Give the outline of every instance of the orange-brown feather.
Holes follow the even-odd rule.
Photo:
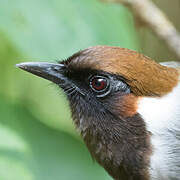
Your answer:
[[[117,47],[103,46],[94,46],[96,47],[91,47],[80,52],[69,60],[68,65],[69,66],[80,68],[88,68],[100,70],[104,71],[123,76],[131,88],[132,92],[137,96],[162,96],[166,94],[171,91],[177,85],[178,81],[179,74],[177,69],[163,66],[155,62],[149,58],[135,51],[124,48]]]
[[[123,115],[123,118],[135,116],[133,115],[137,114],[138,104],[138,99],[140,98],[132,94],[126,94],[128,95],[124,95],[121,100],[117,103],[113,105],[116,107],[116,111],[118,109],[119,112],[122,117]]]

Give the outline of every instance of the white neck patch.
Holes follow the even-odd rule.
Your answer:
[[[163,179],[176,178],[180,179],[180,82],[177,87],[175,87],[173,91],[166,95],[162,97],[158,98],[145,97],[140,100],[138,107],[138,112],[144,120],[146,124],[147,130],[152,133],[151,141],[153,148],[153,153],[151,159],[150,171],[152,179]]]

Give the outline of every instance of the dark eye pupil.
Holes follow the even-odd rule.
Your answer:
[[[105,79],[101,78],[94,78],[91,83],[91,84],[94,89],[99,91],[105,89],[107,85],[107,81]]]

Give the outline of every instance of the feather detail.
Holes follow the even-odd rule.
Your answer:
[[[144,120],[147,126],[147,130],[151,132],[152,136],[151,137],[151,141],[153,148],[153,153],[151,159],[151,166],[150,170],[152,179],[179,179],[180,175],[180,117],[180,81],[179,83],[173,90],[173,91],[163,97],[157,98],[143,97],[145,98],[140,99],[138,107],[138,111]]]
[[[92,69],[105,71],[114,74],[122,76],[126,79],[126,83],[130,86],[132,91],[134,95],[139,96],[162,96],[171,92],[173,88],[177,85],[178,81],[178,77],[179,73],[178,73],[177,69],[170,67],[164,66],[157,63],[148,57],[141,54],[135,51],[124,48],[117,47],[103,46],[95,46],[84,50],[77,53],[65,63],[70,68]]]

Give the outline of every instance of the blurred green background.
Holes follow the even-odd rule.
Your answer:
[[[148,30],[137,26],[130,12],[125,8],[117,4],[111,4],[105,3],[95,0],[50,0],[0,0],[0,180],[101,180],[111,180],[107,173],[98,165],[92,160],[86,148],[75,129],[71,119],[68,104],[61,90],[56,87],[45,80],[39,78],[15,68],[15,64],[25,61],[49,61],[53,62],[64,59],[71,55],[75,52],[93,45],[111,45],[124,47],[136,50],[144,53],[156,59],[176,60],[176,58],[167,48],[164,44]],[[169,0],[157,0],[156,2],[177,26],[178,29],[180,25],[178,16],[180,16],[178,1],[169,2]],[[171,9],[168,7],[171,2]]]

